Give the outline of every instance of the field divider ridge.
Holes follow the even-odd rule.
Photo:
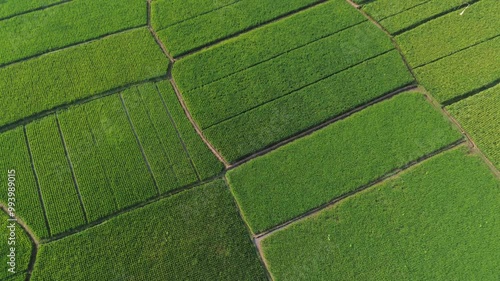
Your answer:
[[[263,63],[269,62],[275,59],[285,55],[291,52],[307,46],[314,43],[328,38],[346,30],[357,26],[365,23],[366,21],[359,22],[331,33],[324,35],[319,38],[313,40],[301,45],[286,50],[273,56],[261,61],[259,61],[246,67],[245,68],[229,74],[223,76],[200,86],[198,86],[188,90],[189,91],[193,91],[227,78],[242,72],[253,68]],[[176,59],[179,60],[181,59]]]
[[[202,129],[205,130],[218,125],[219,124],[237,117],[253,110],[257,109],[257,108],[267,104],[286,97],[322,81],[330,78],[343,72],[347,71],[364,63],[371,60],[375,59],[388,53],[395,49],[391,49],[381,53],[365,59],[348,67],[327,75],[291,91],[282,95],[271,99],[254,106],[232,116],[223,119]]]
[[[460,122],[451,115],[446,108],[441,105],[438,101],[434,99],[426,89],[421,86],[420,85],[419,89],[424,95],[429,103],[443,114],[462,134],[465,138],[469,148],[472,152],[479,156],[497,178],[500,179],[500,172],[497,168],[479,148],[473,139],[469,134],[463,127]]]
[[[57,127],[64,150],[65,156],[67,160],[69,168],[70,168],[72,178],[79,201],[84,217],[85,222],[86,224],[89,222],[88,219],[87,211],[83,202],[78,183],[74,170],[73,164],[72,163],[64,136],[60,125],[59,118],[57,112],[55,114],[54,113]]]
[[[61,1],[54,3],[46,5],[36,8],[28,10],[14,14],[1,18],[0,17],[0,21],[8,20],[9,19],[19,16],[42,10],[65,4],[69,2],[71,2],[74,0],[61,0]]]
[[[53,49],[46,52],[25,57],[21,59],[15,60],[7,63],[1,64],[0,65],[0,69],[3,68],[26,61],[47,55],[57,52],[63,51],[66,49],[80,45],[90,43],[107,38],[108,37],[112,36],[131,31],[145,27],[147,26],[145,25],[141,25],[135,27],[122,29],[114,32],[105,34],[86,40],[70,44],[63,47]]]
[[[322,205],[312,209],[294,218],[265,231],[254,235],[255,238],[259,244],[263,239],[276,232],[284,229],[292,225],[319,213],[320,212],[337,204],[344,200],[349,198],[376,185],[398,176],[402,173],[413,167],[418,165],[431,158],[447,151],[452,150],[467,142],[464,138],[462,138],[448,145],[429,153],[398,168],[396,168],[382,176],[367,184],[361,186],[353,190],[335,198],[332,200]]]
[[[248,223],[247,222],[244,217],[241,209],[240,206],[236,200],[234,195],[227,180],[225,173],[224,174],[222,178],[227,188],[231,194],[231,197],[234,203],[234,205],[237,211],[240,218],[246,227],[247,233],[253,244],[254,244],[255,250],[260,262],[264,269],[269,280],[274,280],[271,273],[269,269],[268,263],[264,256],[262,255],[259,244],[253,235]]]
[[[53,242],[78,233],[102,224],[109,220],[124,214],[146,206],[164,199],[203,185],[217,179],[221,178],[223,176],[223,172],[212,177],[206,179],[200,182],[196,182],[170,191],[159,195],[138,203],[131,205],[106,216],[100,218],[87,224],[83,225],[77,227],[55,235],[45,239],[40,239],[39,244],[45,244]]]
[[[26,130],[26,126],[23,125],[23,131],[28,152],[30,160],[31,167],[33,172],[37,188],[39,198],[42,210],[44,217],[48,235],[49,237],[51,236],[51,232],[49,223],[46,210],[45,205],[41,191],[38,174],[35,167],[31,148],[27,134]]]
[[[429,0],[422,2],[398,12],[389,15],[381,18],[376,21],[381,21],[395,16],[411,10],[423,5],[427,4],[427,3],[432,1],[433,0]]]
[[[149,31],[153,37],[155,41],[165,55],[170,61],[171,62],[169,68],[168,72],[167,70],[167,75],[170,75],[171,70],[171,66],[175,61],[174,57],[172,56],[166,47],[159,38],[156,32],[152,26],[151,23],[151,1],[153,0],[147,0],[147,26]]]
[[[177,86],[173,77],[171,77],[170,80],[171,86],[172,86],[177,97],[182,107],[185,114],[197,133],[215,156],[223,163],[226,169],[231,166],[230,165],[207,139],[202,132],[200,128],[194,120],[186,105],[181,93]]]
[[[449,54],[446,55],[417,66],[414,67],[414,69],[418,69],[419,68],[424,67],[433,63],[437,62],[441,60],[449,57],[461,52],[477,46],[495,39],[498,37],[500,37],[500,33],[496,35],[488,38],[486,38],[480,41],[463,48],[456,50],[455,50]]]
[[[368,14],[363,10],[362,11],[361,6],[353,2],[353,0],[345,0],[354,7],[366,18],[386,34],[390,39],[393,45],[400,55],[404,63],[408,70],[411,74],[415,81],[417,81],[417,79],[415,73],[413,69],[410,65],[408,61],[402,51],[399,45],[391,33],[386,29],[377,21]]]
[[[182,138],[181,134],[179,131],[178,126],[174,120],[164,98],[163,97],[160,92],[157,85],[155,83],[155,88],[162,102],[162,104],[169,118],[169,119],[173,126],[176,132],[177,137],[182,146],[185,153],[189,161],[191,166],[197,177],[198,181],[202,180],[201,179],[201,178],[198,171],[195,166],[191,156],[183,139]]]
[[[409,26],[398,31],[393,34],[395,36],[400,35],[418,27],[432,21],[455,11],[466,4],[472,5],[476,3],[482,1],[480,0],[471,0],[461,5],[457,6],[441,12],[423,20],[417,22]]]
[[[350,116],[367,108],[368,107],[388,99],[398,94],[411,90],[418,88],[415,84],[411,84],[404,87],[391,92],[379,97],[340,115],[327,120],[319,124],[279,142],[264,149],[254,153],[232,164],[228,167],[228,171],[229,170],[233,169],[253,159],[271,152],[283,146],[296,140],[311,134],[335,122],[345,119]]]
[[[125,104],[123,97],[121,93],[118,94],[120,100],[123,107],[124,112],[127,117],[128,123],[129,121],[130,128],[135,138],[137,144],[141,152],[144,161],[152,179],[157,192],[157,196],[161,195],[160,194],[159,186],[158,186],[156,178],[151,168],[151,166],[148,159],[143,147],[142,143],[141,143],[130,115],[128,109]]]
[[[31,277],[31,272],[33,271],[38,251],[40,243],[36,238],[36,236],[32,233],[30,229],[25,222],[21,219],[14,215],[14,217],[11,217],[15,219],[17,223],[23,230],[27,235],[29,238],[32,245],[32,248],[27,270],[26,270],[22,272],[16,272],[16,274],[23,273],[23,272],[27,274],[27,276],[26,280],[29,281]],[[10,217],[9,213],[6,206],[0,205],[0,209],[8,216]],[[9,278],[5,279],[9,281]]]
[[[164,80],[166,80],[167,76],[160,76],[132,83],[117,87],[113,89],[102,92],[89,97],[78,99],[71,102],[59,105],[50,109],[39,112],[16,121],[0,126],[0,133],[10,130],[23,125],[26,125],[34,121],[42,118],[61,110],[64,110],[76,105],[80,105],[85,104],[89,102],[115,94],[124,90],[130,87],[150,82],[158,82]]]
[[[263,22],[253,26],[248,27],[233,34],[214,40],[203,45],[182,53],[174,59],[179,60],[185,57],[194,54],[202,50],[206,49],[230,39],[235,38],[241,35],[256,29],[261,28],[269,24],[286,18],[307,10],[314,7],[328,2],[328,0],[320,0],[310,4],[294,10],[288,12],[272,19]]]

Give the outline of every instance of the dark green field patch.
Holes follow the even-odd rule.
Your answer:
[[[498,216],[500,209],[500,184],[479,157],[466,154],[465,149],[459,149],[434,157],[390,180],[346,199],[330,208],[270,235],[262,241],[263,252],[275,281],[318,280],[497,280],[499,276],[500,244],[498,238],[500,223]]]
[[[213,182],[173,196],[116,217],[102,224],[71,236],[41,246],[32,277],[32,281],[49,280],[143,280],[246,280],[251,281],[266,280],[266,277],[242,220],[227,188],[221,179]]]
[[[339,196],[367,184],[408,163],[457,141],[462,137],[442,115],[429,105],[420,93],[406,93],[374,105],[343,120],[334,123],[316,132],[277,149],[263,156],[252,160],[228,172],[227,176],[233,192],[242,210],[243,215],[254,233],[258,233],[298,216]]]

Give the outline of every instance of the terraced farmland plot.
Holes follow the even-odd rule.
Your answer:
[[[199,2],[189,1],[185,3],[181,0],[170,1],[176,3],[173,7],[170,7],[170,2],[157,0],[152,1],[152,12],[151,19],[160,39],[171,53],[175,57],[200,48],[223,39],[285,15],[312,5],[318,3],[322,2],[322,0],[299,0],[279,1],[245,0],[235,1],[231,4],[224,5],[225,0],[218,4],[219,1],[210,1],[216,3],[206,6]],[[185,7],[213,7],[214,9],[208,12],[203,12],[198,8],[190,9],[186,18],[173,24],[169,23],[176,20],[176,17],[169,17],[169,15],[178,11],[173,9],[178,8],[181,1]],[[180,12],[181,17],[186,17],[187,8],[182,8]],[[170,12],[164,12],[169,9],[173,10]],[[189,14],[194,12],[196,16]]]
[[[294,218],[343,194],[347,193],[376,180],[396,169],[455,142],[462,137],[434,108],[427,104],[423,96],[417,93],[405,93],[370,107],[345,119],[332,124],[321,130],[284,146],[270,153],[246,163],[228,172],[227,176],[232,190],[242,210],[243,215],[254,233],[259,233]]]
[[[31,165],[30,154],[27,148],[26,139],[24,132],[23,127],[18,128],[0,134],[0,168],[2,171],[15,170],[17,175],[16,178],[16,183],[18,187],[16,190],[16,200],[19,202],[16,207],[16,215],[26,223],[34,234],[38,237],[48,237],[48,230],[37,184],[35,179],[35,175]],[[1,205],[7,206],[8,202],[8,192],[0,192]]]
[[[93,280],[97,279],[110,280],[119,280],[125,278],[136,280],[266,280],[265,274],[256,255],[256,251],[251,242],[229,192],[222,179],[212,182],[114,218],[105,223],[66,238],[46,244],[41,247],[32,280]]]
[[[500,85],[494,87],[476,95],[460,101],[447,107],[447,108],[457,119],[461,123],[463,127],[472,137],[480,148],[496,166],[500,170],[500,94]]]
[[[0,104],[9,104],[9,110],[0,111],[0,126],[17,121],[24,118],[53,108],[60,105],[69,103],[127,85],[158,77],[165,76],[169,61],[165,57],[149,32],[145,27],[110,36],[99,40],[79,45],[32,59],[0,68],[0,88],[2,92],[0,99]]]
[[[484,163],[476,156],[467,155],[464,149],[458,149],[432,158],[393,179],[347,198],[335,205],[269,236],[262,241],[262,248],[274,280],[450,280],[497,280],[500,273],[497,265],[500,258],[500,245],[497,234],[500,230],[500,221],[497,216],[500,209],[500,181],[492,175]]]
[[[215,78],[203,77],[194,80],[196,85],[203,84],[199,87],[185,86],[191,81],[192,73],[186,70],[193,69],[198,65],[207,65],[199,57],[217,57],[228,51],[236,56],[236,47],[240,50],[240,57],[253,57],[265,49],[242,49],[247,44],[252,44],[250,35],[242,39],[244,43],[233,41],[187,58],[174,66],[174,76],[179,83],[182,94],[191,113],[207,138],[229,162],[233,162],[303,130],[394,90],[410,84],[413,80],[403,63],[390,41],[381,31],[368,22],[363,23],[347,21],[346,27],[336,31],[330,31],[324,36],[280,54],[280,47],[269,47],[277,54],[273,57],[258,60],[252,64],[245,61],[241,66],[228,59],[219,61],[214,69],[224,69],[221,73],[215,72]],[[255,38],[262,38],[263,46],[278,46],[279,42],[269,43],[267,38],[260,35],[263,30],[255,30]],[[359,92],[351,91],[350,85],[367,82],[374,88],[355,87]],[[322,95],[326,99],[319,105],[309,97]],[[338,4],[325,5],[321,8],[330,9],[343,6]],[[226,68],[226,60],[231,67]],[[382,75],[380,71],[391,73]],[[317,13],[321,10],[309,11]]]
[[[50,51],[58,49],[119,31],[146,25],[146,6],[144,2],[139,0],[109,0],[105,1],[93,0],[74,0],[68,3],[29,13],[6,20],[0,20],[0,48],[1,52],[0,61],[0,66]],[[0,9],[6,4],[0,2]]]

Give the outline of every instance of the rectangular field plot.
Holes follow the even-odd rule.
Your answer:
[[[166,26],[165,19],[172,13],[177,11],[163,12],[171,8],[170,1],[154,1],[152,5],[152,25],[158,27],[167,26],[156,30],[160,39],[166,46],[173,56],[178,56],[238,33],[259,25],[279,17],[317,3],[321,2],[321,0],[299,0],[277,1],[255,0],[242,0],[236,2],[231,5],[225,5],[214,4],[221,7],[208,12],[202,12],[198,15],[178,22],[172,25]],[[199,2],[187,1],[192,6],[202,7]],[[175,4],[174,8],[180,6]],[[200,8],[195,8],[193,11]]]
[[[311,8],[278,21],[268,24],[263,27],[248,32],[210,48],[178,60],[173,69],[173,75],[179,88],[183,92],[189,91],[211,83],[281,55],[291,50],[299,48],[367,20],[363,16],[344,1],[329,1],[325,3]]]
[[[500,93],[500,85],[498,85],[481,93],[458,102],[447,107],[451,114],[455,117],[474,140],[483,153],[493,162],[498,169],[500,169]]]
[[[497,280],[499,275],[500,245],[498,238],[500,223],[498,216],[500,209],[500,184],[479,157],[467,155],[465,149],[457,149],[434,157],[386,182],[347,198],[333,206],[272,234],[264,239],[261,245],[272,275],[276,281],[315,280],[429,280]]]
[[[110,0],[106,1],[94,0],[74,0],[74,1],[46,9],[18,16],[11,19],[0,21],[0,48],[1,52],[0,61],[0,66],[57,49],[61,48],[122,30],[128,29],[146,24],[146,5],[143,1],[131,0]],[[0,19],[1,17],[1,8],[6,3],[0,3]],[[27,1],[15,1],[19,2],[29,2]]]
[[[3,0],[0,4],[0,20],[18,15],[24,13],[26,13],[38,9],[48,6],[66,2],[69,0]]]
[[[217,181],[192,189],[113,218],[105,223],[65,238],[41,246],[31,280],[120,280],[125,277],[134,280],[229,280],[246,280],[250,281],[267,280],[244,224],[239,215],[230,193],[222,180]]]
[[[412,67],[416,67],[424,65],[458,51],[492,38],[500,34],[500,20],[498,16],[500,13],[500,7],[497,0],[482,0],[469,7],[465,13],[461,16],[459,11],[452,12],[417,27],[396,37],[396,39],[404,53],[408,61]]]
[[[165,75],[168,65],[168,61],[165,57],[149,32],[145,27],[113,35],[99,40],[58,51],[32,59],[0,68],[0,88],[3,92],[0,96],[0,104],[9,104],[9,110],[0,111],[0,126],[14,122],[21,119],[49,109],[126,85]]]
[[[497,54],[500,49],[500,36],[496,38],[464,50],[422,67],[415,69],[415,72],[419,81],[440,102],[446,105],[455,102],[476,92],[481,91],[482,88],[492,84],[498,83],[500,76],[500,55]]]
[[[85,213],[78,194],[67,157],[61,136],[58,129],[58,125],[55,116],[50,116],[25,126],[30,149],[32,154],[34,168],[37,175],[42,198],[45,208],[51,235],[62,233],[69,230],[86,223]]]
[[[345,119],[334,123],[312,134],[281,147],[270,153],[252,160],[228,172],[228,180],[245,218],[254,233],[259,233],[289,220],[344,194],[378,179],[394,170],[461,139],[461,136],[440,113],[429,105],[420,93],[405,93],[372,106]]]
[[[16,215],[20,218],[30,227],[32,232],[39,238],[45,238],[49,236],[41,200],[31,163],[30,155],[27,148],[25,135],[22,127],[0,134],[0,168],[2,171],[15,170],[16,178],[15,182],[17,187],[15,192],[17,204],[16,205]],[[8,200],[8,192],[0,192],[1,205],[7,206]]]

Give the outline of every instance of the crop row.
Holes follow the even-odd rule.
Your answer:
[[[413,79],[396,50],[382,55],[312,84],[234,117],[204,130],[204,134],[218,149],[227,160],[234,161],[304,130],[362,105],[374,99],[411,83]]]
[[[0,22],[0,49],[3,53],[0,57],[0,65],[9,63],[75,44],[101,36],[122,30],[128,29],[146,24],[146,4],[136,0],[108,1],[90,0],[84,1],[76,0],[65,4],[11,18]],[[4,6],[3,2],[0,7]]]
[[[425,101],[423,95],[416,93],[406,93],[376,104],[345,119],[334,123],[310,135],[283,146],[272,152],[248,162],[228,172],[228,181],[245,218],[253,232],[258,233],[298,216],[335,198],[369,183],[423,156],[457,141],[461,136],[441,114]]]
[[[380,22],[390,33],[395,34],[401,33],[427,21],[441,14],[456,10],[462,7],[462,10],[455,13],[460,13],[468,6],[464,4],[464,0],[450,0],[446,1],[436,0],[425,2],[425,4],[419,5],[413,8],[397,14],[388,18],[381,20]]]
[[[262,242],[262,248],[274,280],[475,280],[495,280],[498,276],[497,262],[500,258],[500,244],[495,234],[500,232],[500,224],[497,218],[500,207],[499,181],[489,171],[479,157],[467,155],[466,149],[458,149],[436,156],[390,180],[346,199],[332,207],[266,237]],[[478,258],[481,265],[477,266]]]
[[[178,56],[193,50],[248,29],[254,27],[283,15],[321,1],[322,0],[300,0],[278,1],[271,1],[261,0],[257,1],[249,0],[243,0],[236,3],[190,19],[180,22],[177,24],[157,31],[159,37],[173,56]],[[160,26],[158,18],[165,17],[161,14],[152,14],[152,23]],[[165,5],[165,9],[168,9],[170,2],[165,1],[157,3]],[[161,10],[161,7],[157,6],[155,10]],[[199,5],[197,2],[192,5]]]
[[[458,102],[447,107],[448,110],[454,115],[464,128],[471,136],[483,153],[500,169],[500,110],[500,84],[483,92]]]
[[[34,234],[38,237],[47,237],[49,234],[46,226],[43,208],[40,199],[34,173],[31,164],[30,155],[27,148],[25,135],[22,127],[0,134],[0,167],[2,171],[6,171],[14,169],[16,172],[16,200],[19,204],[16,204],[16,215],[28,224]],[[7,206],[8,202],[8,192],[0,192],[0,198],[2,205]]]
[[[362,15],[353,9],[350,5],[343,1],[329,1],[275,22],[268,24],[263,27],[250,31],[239,36],[223,42],[215,46],[184,58],[176,62],[172,72],[181,91],[185,92],[213,82],[245,69],[276,57],[287,52],[331,35],[344,29],[360,23],[366,20]]]
[[[151,5],[151,9],[152,25],[155,30],[160,30],[187,20],[192,19],[201,15],[206,14],[233,4],[243,1],[244,0],[220,0],[216,1],[212,0],[152,0]]]
[[[404,1],[384,0],[376,0],[374,1],[367,1],[370,3],[360,3],[360,1],[355,1],[359,4],[365,4],[361,7],[372,17],[376,20],[379,21],[392,16],[403,13],[408,10],[412,9],[425,4],[433,0],[408,0]]]
[[[66,238],[42,245],[35,265],[32,280],[120,280],[125,276],[135,280],[267,280],[243,222],[239,215],[230,193],[222,180],[216,181],[181,193],[116,217],[102,224]]]
[[[0,20],[37,9],[63,2],[68,0],[28,0],[22,1],[10,0],[6,0],[1,2],[0,9]]]
[[[0,111],[0,126],[7,124],[57,106],[88,97],[122,86],[164,75],[169,63],[146,28],[141,28],[107,37],[103,39],[80,45],[11,65],[0,69],[0,87],[2,91],[0,98],[0,104],[8,105],[8,110]],[[43,96],[43,102],[39,101]]]
[[[36,121],[26,126],[26,131],[29,144],[33,158],[33,165],[38,177],[38,181],[42,199],[44,204],[51,234],[58,234],[86,223],[85,213],[82,207],[73,178],[60,134],[55,116],[49,116],[49,117]]]
[[[397,41],[405,54],[408,61],[412,67],[418,67],[488,39],[496,36],[500,34],[500,20],[497,19],[500,12],[500,6],[496,0],[482,0],[470,6],[465,13],[461,16],[459,11],[450,13],[421,25],[396,37]]]
[[[464,50],[422,67],[414,69],[418,79],[442,104],[448,104],[467,96],[496,81],[500,78],[500,54],[492,50],[500,50],[500,36]]]
[[[309,84],[346,69],[365,60],[390,50],[394,47],[388,39],[371,22],[366,22],[289,52],[270,60],[194,90],[182,93],[187,105],[201,128],[206,128],[274,99],[301,88]]]
[[[156,84],[150,83],[130,88],[120,93],[75,106],[26,125],[27,136],[33,159],[34,171],[30,165],[30,159],[22,128],[8,131],[0,136],[4,156],[0,163],[6,169],[14,168],[23,173],[19,183],[25,186],[18,195],[24,204],[19,208],[19,214],[33,229],[37,236],[44,238],[62,233],[86,223],[95,221],[153,197],[213,176],[222,170],[222,165],[198,136],[185,115],[168,81]],[[46,229],[42,201],[45,208],[50,232]],[[40,196],[34,176],[36,171],[40,188]],[[8,200],[3,195],[2,202]]]

